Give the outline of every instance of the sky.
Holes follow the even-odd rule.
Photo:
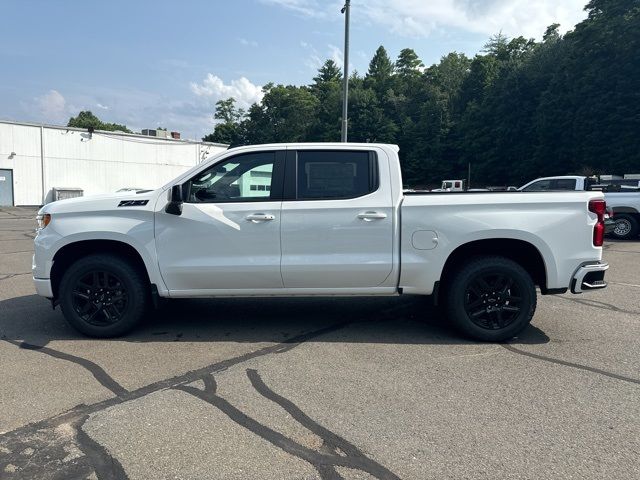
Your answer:
[[[81,110],[90,110],[104,121],[126,124],[131,130],[162,127],[181,132],[184,138],[199,138],[213,130],[215,102],[232,96],[245,108],[262,97],[262,86],[269,82],[300,85],[309,84],[321,64],[329,57],[343,65],[344,17],[340,12],[345,0],[113,0],[97,2],[73,0],[0,0],[0,62],[0,119],[64,125]],[[442,56],[454,50],[472,56],[480,51],[493,33],[540,39],[548,25],[558,22],[564,33],[587,16],[583,10],[586,0],[352,0],[350,68],[364,74],[378,45],[384,45],[393,60],[402,48],[413,48],[426,65],[437,63]]]

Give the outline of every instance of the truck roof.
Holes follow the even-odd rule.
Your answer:
[[[312,147],[316,147],[325,149],[328,148],[333,148],[342,149],[354,147],[363,148],[361,147],[368,148],[377,147],[390,148],[397,152],[399,150],[399,146],[395,144],[375,143],[329,142],[298,142],[296,143],[279,143],[263,144],[249,145],[234,147],[230,150],[254,149],[275,148],[292,148],[303,147],[307,148]]]

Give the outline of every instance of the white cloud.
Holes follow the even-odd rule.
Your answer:
[[[330,44],[328,45],[330,56],[330,57],[338,66],[342,66],[344,62],[344,58],[343,54],[342,49],[334,45]]]
[[[324,6],[317,0],[261,0],[262,3],[275,5],[286,8],[304,16],[313,17],[325,17],[327,13],[326,2],[324,2]]]
[[[83,88],[61,95],[58,91],[52,90],[41,96],[20,103],[22,110],[22,118],[30,121],[62,125],[66,125],[69,118],[76,115],[83,110],[92,110],[102,121],[123,124],[135,132],[145,128],[165,127],[171,130],[181,132],[183,138],[199,139],[213,130],[214,124],[213,114],[215,109],[214,105],[205,99],[190,95],[185,84],[185,96],[190,96],[186,99],[177,99],[173,94],[159,93],[131,88],[125,89],[94,86]]]
[[[562,32],[572,29],[574,25],[587,16],[583,9],[586,0],[435,0],[431,1],[419,0],[369,0],[352,4],[352,21],[356,21],[363,16],[372,23],[383,26],[394,33],[409,37],[425,37],[435,30],[457,28],[466,31],[488,35],[500,32],[512,37],[522,35],[526,37],[541,38],[547,26],[553,23],[560,23]],[[335,2],[321,3],[316,0],[263,0],[263,2],[280,6],[310,17],[323,17],[339,19],[340,15]]]
[[[63,95],[56,90],[51,90],[43,95],[34,99],[42,119],[46,122],[57,123],[66,120],[67,113],[68,113],[66,101]]]
[[[253,47],[257,47],[258,45],[257,41],[251,40],[249,40],[245,38],[240,38],[239,40],[242,45],[247,46]]]
[[[331,59],[341,68],[342,68],[344,60],[342,49],[332,44],[327,44],[327,50],[325,55],[321,55],[319,51],[312,45],[301,40],[300,44],[303,48],[309,51],[308,57],[304,60],[304,64],[312,70],[317,71],[324,63],[326,59]],[[350,61],[350,68],[353,68],[353,66]]]
[[[263,96],[262,87],[254,84],[245,77],[233,80],[229,84],[225,84],[221,78],[210,73],[200,84],[192,82],[190,85],[192,92],[198,96],[209,98],[214,102],[231,97],[235,99],[240,107],[245,108],[249,107],[253,103],[260,102]]]
[[[311,53],[304,61],[304,64],[310,69],[315,71],[319,69],[323,64],[324,63],[322,59],[315,53]]]

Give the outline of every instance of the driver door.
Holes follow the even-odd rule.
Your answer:
[[[270,151],[241,154],[228,158],[198,173],[183,185],[185,199],[181,216],[164,213],[164,205],[159,204],[155,224],[156,247],[161,274],[172,296],[219,294],[223,290],[279,289],[283,287],[280,269],[281,252],[280,243],[280,219],[283,182],[284,151]]]

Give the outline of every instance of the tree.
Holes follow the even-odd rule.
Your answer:
[[[379,46],[370,62],[368,71],[365,77],[365,86],[375,90],[380,99],[385,93],[391,82],[391,78],[394,72],[394,66],[389,57],[384,46]]]
[[[319,70],[317,75],[313,78],[314,82],[310,87],[310,90],[318,100],[315,115],[315,122],[311,129],[309,139],[313,141],[339,141],[341,129],[342,87],[342,73],[340,69],[333,60],[327,60]]]
[[[320,68],[317,75],[313,78],[315,86],[323,85],[327,83],[338,82],[342,82],[342,74],[341,70],[333,60],[330,59],[325,61],[325,62]]]
[[[233,97],[223,100],[216,101],[216,109],[214,115],[214,119],[221,120],[214,128],[214,132],[203,137],[203,141],[227,144],[233,146],[244,144],[244,138],[243,134],[244,130],[242,122],[245,116],[245,112],[241,109],[237,109],[235,105],[236,101]]]
[[[397,127],[392,120],[387,117],[384,110],[380,105],[377,99],[376,93],[371,89],[357,85],[349,91],[350,117],[350,122],[349,135],[350,141],[357,142],[372,142],[393,143],[395,139],[395,135],[397,131]]]
[[[304,87],[276,85],[269,83],[263,87],[264,95],[261,104],[254,104],[249,111],[248,119],[245,124],[247,139],[249,143],[286,142],[299,142],[308,139],[314,124],[314,117],[318,104],[318,100],[309,87]]]
[[[640,6],[638,0],[592,0],[586,5],[585,9],[588,13],[591,20],[602,16],[621,16],[636,9],[637,10]]]
[[[96,130],[113,131],[120,131],[128,133],[133,133],[125,126],[120,124],[103,122],[90,111],[82,111],[75,117],[71,117],[68,122],[67,126],[77,128],[88,128],[92,127]]]
[[[395,70],[398,75],[405,77],[420,76],[421,70],[424,66],[424,65],[413,49],[407,48],[401,50],[395,65]]]
[[[224,100],[220,100],[216,102],[216,109],[214,115],[214,119],[221,120],[225,123],[237,123],[242,120],[245,115],[244,110],[236,108],[236,100],[232,97]]]
[[[547,27],[547,28],[544,35],[543,36],[543,41],[546,42],[552,40],[557,40],[561,38],[559,31],[560,24],[558,23],[554,23]]]

